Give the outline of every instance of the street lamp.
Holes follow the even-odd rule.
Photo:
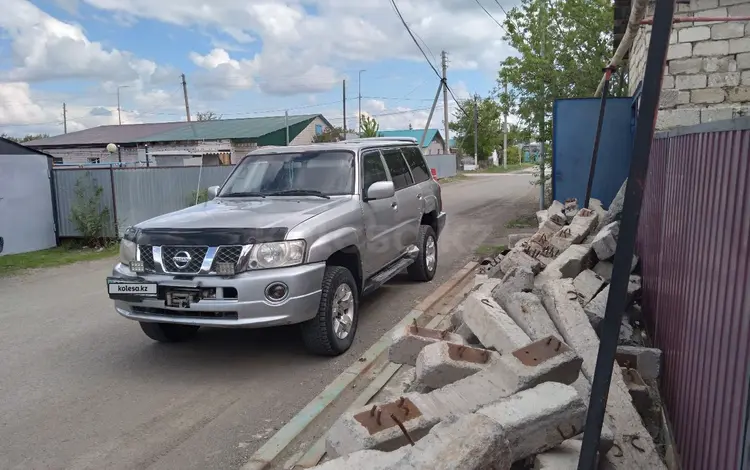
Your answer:
[[[129,88],[129,86],[127,85],[119,85],[117,88],[117,101],[118,121],[119,125],[122,125],[121,118],[120,95],[120,89],[125,88]]]
[[[361,79],[362,73],[366,71],[366,70],[362,69],[364,70],[359,70],[358,75],[358,100],[359,104],[358,121],[358,134],[361,138],[361,124],[362,104],[361,106],[362,101],[361,86]]]

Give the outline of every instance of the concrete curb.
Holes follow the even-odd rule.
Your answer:
[[[449,292],[463,281],[477,266],[477,262],[470,262],[461,269],[423,300],[398,323],[384,335],[359,358],[335,379],[318,395],[311,401],[261,447],[251,457],[241,468],[241,470],[267,470],[270,465],[300,433],[301,433],[360,376],[368,372],[376,361],[387,351],[394,333],[421,318],[425,312],[436,305]]]

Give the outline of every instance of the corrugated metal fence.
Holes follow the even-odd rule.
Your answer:
[[[425,158],[429,166],[436,169],[437,171],[438,178],[446,178],[456,176],[457,172],[457,160],[455,155],[449,154],[441,154],[439,155],[425,155]]]
[[[742,453],[747,444],[747,415],[750,354],[750,118],[687,128],[657,135],[652,148],[638,238],[638,252],[641,258],[644,284],[644,309],[649,330],[656,346],[663,350],[665,359],[661,388],[683,469],[692,470],[741,468]]]
[[[105,235],[112,236],[115,232],[115,213],[120,236],[126,227],[159,215],[189,207],[199,185],[199,176],[201,189],[222,184],[234,167],[228,166],[194,167],[118,168],[54,169],[59,224],[58,231],[60,237],[75,237],[81,235],[70,219],[72,209],[77,203],[76,185],[80,180],[80,187],[86,189],[88,196],[95,187],[101,187],[100,210],[108,209],[109,215],[109,225]]]

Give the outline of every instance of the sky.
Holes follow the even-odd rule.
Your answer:
[[[423,128],[440,81],[407,33],[389,0],[79,0],[1,0],[0,31],[0,132],[18,136],[35,133],[62,134],[65,102],[68,132],[118,122],[118,89],[120,97],[120,118],[123,124],[186,120],[181,75],[185,73],[191,114],[212,111],[227,119],[268,115],[321,113],[335,126],[343,125],[343,81],[346,81],[346,119],[349,128],[356,127],[359,90],[361,86],[362,112],[375,118],[383,129]],[[499,22],[517,0],[396,0],[397,6],[439,71],[441,49],[448,52],[448,83],[459,100],[475,94],[486,97],[495,86],[499,63],[514,51],[502,40],[503,30],[480,8],[479,1]],[[443,127],[442,95],[430,127]],[[451,115],[456,112],[455,104],[449,104]]]

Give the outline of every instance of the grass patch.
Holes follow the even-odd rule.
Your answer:
[[[66,245],[44,250],[18,254],[12,254],[0,256],[0,277],[16,274],[26,269],[54,267],[73,263],[81,261],[87,261],[101,259],[117,255],[119,248],[118,244],[113,244],[104,248],[99,251],[95,249],[78,247],[67,243]]]
[[[537,166],[536,164],[528,163],[522,163],[520,164],[509,164],[506,169],[502,166],[493,166],[483,169],[476,170],[473,172],[480,173],[507,173]]]
[[[442,178],[438,181],[441,185],[463,180],[467,179],[468,178],[465,174],[461,173],[457,173],[456,175],[452,177]]]
[[[529,215],[524,215],[516,218],[510,221],[506,224],[506,228],[512,229],[535,228],[538,224],[536,217],[536,214],[531,214]]]
[[[480,245],[475,251],[475,255],[482,257],[495,257],[506,249],[506,245],[499,244],[501,245]]]

